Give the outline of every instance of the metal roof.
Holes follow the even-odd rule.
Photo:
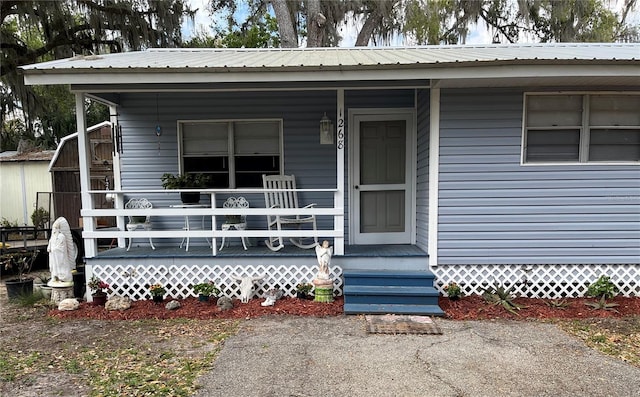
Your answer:
[[[442,87],[467,86],[486,86],[517,85],[530,80],[537,84],[561,85],[568,82],[565,78],[582,79],[591,84],[638,86],[640,81],[640,44],[559,43],[555,44],[480,45],[401,47],[310,48],[282,49],[150,49],[145,51],[75,57],[19,67],[24,74],[25,84],[70,84],[73,90],[87,91],[99,87],[103,92],[129,89],[134,90],[143,86],[181,84],[199,85],[204,88],[217,84],[281,85],[289,83],[319,83],[329,85],[342,82],[419,81],[438,80]]]
[[[191,69],[195,70],[210,69],[242,69],[247,70],[264,69],[311,68],[315,69],[403,67],[421,65],[443,65],[477,63],[500,63],[507,62],[530,63],[580,61],[640,61],[640,44],[595,44],[583,43],[567,44],[552,44],[487,45],[479,46],[465,45],[453,46],[325,48],[263,49],[151,49],[144,51],[99,55],[81,56],[20,67],[27,73],[39,71],[108,69],[113,70],[152,69]]]

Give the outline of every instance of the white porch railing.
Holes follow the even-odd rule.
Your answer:
[[[335,225],[344,225],[344,207],[326,207],[298,209],[268,208],[252,207],[245,209],[215,207],[217,195],[234,196],[253,194],[264,194],[265,189],[212,189],[200,190],[201,194],[211,195],[211,207],[199,208],[176,208],[159,206],[149,209],[124,209],[124,196],[133,197],[146,197],[153,201],[153,198],[163,194],[175,195],[183,191],[194,191],[176,189],[174,190],[163,190],[89,191],[90,196],[110,194],[114,201],[114,209],[82,208],[81,213],[85,227],[82,235],[86,245],[96,247],[98,239],[118,239],[118,247],[124,247],[126,238],[144,239],[149,238],[209,238],[212,243],[212,255],[217,255],[218,239],[248,237],[264,238],[271,237],[316,237],[333,239],[334,255],[344,255],[344,230]],[[265,221],[265,229],[229,230],[220,230],[217,219],[226,215],[238,215],[240,214],[250,217],[273,215],[291,216],[300,215],[333,216],[333,229],[301,230],[294,229],[282,230],[267,230]],[[147,216],[152,216],[152,223],[163,217],[183,219],[187,216],[194,217],[211,217],[211,229],[186,230],[182,227],[175,229],[160,229],[127,231],[125,227],[129,216]],[[96,229],[94,225],[97,217],[117,217],[117,228]],[[342,202],[336,199],[339,193],[337,189],[295,189],[300,193],[306,192],[331,194],[334,202]],[[93,257],[94,249],[86,249],[87,257]],[[284,191],[292,189],[274,189],[273,191]]]

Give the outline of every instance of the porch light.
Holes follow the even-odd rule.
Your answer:
[[[331,121],[327,116],[326,111],[320,121],[320,144],[334,144],[334,138],[333,125]]]

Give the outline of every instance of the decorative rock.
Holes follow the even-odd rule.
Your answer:
[[[63,311],[69,311],[76,310],[78,309],[80,305],[78,301],[74,298],[67,298],[59,302],[58,306],[58,310]]]
[[[175,310],[181,307],[181,305],[179,301],[173,300],[164,305],[167,310]]]
[[[219,309],[223,311],[225,310],[229,310],[233,308],[233,304],[231,299],[229,297],[223,296],[224,297],[220,297],[217,301],[217,305]]]
[[[113,311],[118,310],[123,311],[129,309],[131,306],[131,300],[127,297],[117,296],[112,297],[106,302],[105,309]]]

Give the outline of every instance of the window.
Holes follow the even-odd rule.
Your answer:
[[[262,187],[262,174],[279,174],[281,167],[281,140],[282,122],[278,120],[240,120],[236,121],[193,121],[180,123],[180,147],[181,173],[207,173],[213,177],[213,187],[226,188]]]
[[[599,162],[640,162],[640,94],[587,94],[574,93],[570,94],[525,94],[523,163],[576,163]]]

